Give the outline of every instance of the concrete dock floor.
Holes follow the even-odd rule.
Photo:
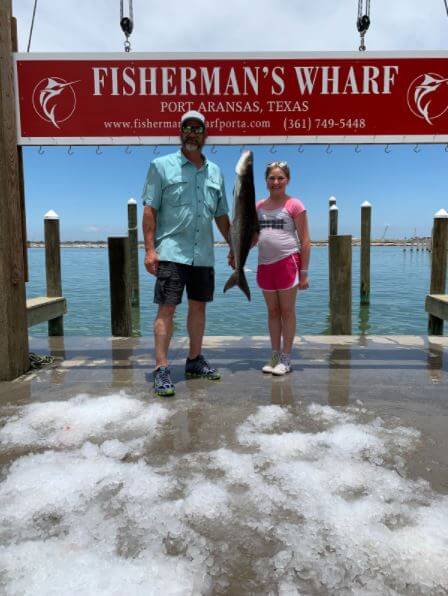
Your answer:
[[[1,447],[4,492],[0,492],[0,502],[15,500],[19,509],[24,490],[12,488],[14,469],[32,458],[68,453],[72,457],[111,457],[122,466],[145,462],[152,474],[163,475],[177,484],[175,505],[189,503],[192,508],[169,521],[152,544],[131,532],[126,553],[108,554],[108,564],[115,570],[147,555],[153,560],[159,543],[165,545],[164,558],[152,571],[151,582],[144,575],[130,581],[125,571],[110,584],[88,574],[79,585],[79,561],[71,561],[77,573],[69,584],[60,584],[50,569],[54,554],[29,556],[30,541],[47,545],[53,540],[78,551],[93,552],[90,540],[74,538],[69,520],[63,525],[52,501],[34,505],[28,526],[25,504],[20,524],[13,513],[0,515],[3,551],[10,554],[0,584],[5,594],[104,594],[141,594],[369,594],[432,594],[448,592],[447,542],[408,554],[389,552],[391,538],[366,537],[364,559],[354,571],[353,553],[360,553],[356,527],[339,532],[343,517],[317,523],[320,499],[324,502],[330,488],[321,494],[294,484],[302,471],[285,467],[309,464],[322,447],[301,446],[292,456],[288,451],[295,440],[329,441],[315,466],[330,476],[332,468],[371,465],[366,476],[394,471],[413,495],[423,490],[429,503],[441,503],[448,491],[448,337],[393,336],[310,336],[297,338],[290,375],[275,378],[259,371],[270,355],[268,337],[206,337],[203,353],[222,373],[222,381],[186,380],[182,377],[188,338],[172,339],[171,368],[177,395],[171,399],[154,398],[151,385],[153,354],[151,338],[31,338],[30,351],[55,356],[55,362],[9,383],[0,383]],[[119,421],[107,418],[103,428],[86,420],[86,433],[57,443],[61,430],[70,429],[78,413],[68,420],[60,413],[29,419],[44,404],[67,403],[67,410],[87,403],[79,394],[86,394],[90,400],[112,396],[130,403],[164,408],[159,421],[149,424],[153,437],[134,449],[132,441],[145,439],[143,430],[122,432]],[[382,494],[378,499],[394,506],[401,532],[421,518],[420,504],[400,501],[403,487],[387,499]],[[331,578],[318,561],[323,556],[315,542],[325,528],[327,552],[335,571]],[[308,543],[307,554],[286,534],[295,523]],[[132,525],[129,512],[122,518],[115,535],[94,539],[112,542]],[[63,511],[78,516],[80,505],[69,488]],[[256,462],[246,483],[237,473],[249,456]],[[278,440],[279,455],[265,455],[266,440]],[[366,478],[360,494],[371,500],[375,491]],[[84,512],[99,504],[91,494],[82,505]],[[325,468],[326,454],[334,448],[336,456],[329,468]],[[196,478],[210,489],[198,497]],[[266,490],[263,499],[267,510],[254,497],[258,490]],[[118,498],[115,489],[106,500],[111,508]],[[247,490],[251,507],[237,499]],[[227,504],[221,512],[213,508],[221,500]],[[344,491],[339,487],[332,499],[334,504]],[[409,576],[418,558],[422,568]],[[392,513],[384,509],[381,514],[389,523]],[[254,518],[263,532],[255,537]],[[231,554],[222,547],[223,541],[235,549]],[[283,492],[268,497],[268,487]],[[360,447],[353,437],[363,430]],[[41,515],[47,520],[37,527],[35,519]],[[216,457],[222,458],[220,472],[216,472]],[[98,533],[99,521],[86,534]],[[384,562],[377,559],[379,550],[386,552]],[[377,447],[363,443],[367,434]],[[221,487],[209,504],[207,495]],[[446,560],[440,569],[432,566],[438,560]],[[14,540],[7,534],[16,523]],[[297,504],[289,511],[286,498]],[[225,531],[229,524],[234,529],[231,537]],[[353,477],[364,474],[353,467]],[[338,482],[332,475],[328,487]],[[343,505],[352,507],[352,496]],[[153,579],[164,568],[163,578]],[[150,531],[150,521],[141,522]],[[422,536],[432,531],[422,527]],[[344,452],[344,441],[352,451]],[[209,514],[197,513],[210,507]],[[230,462],[241,457],[233,467]]]

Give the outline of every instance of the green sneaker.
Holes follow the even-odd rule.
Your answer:
[[[195,359],[191,359],[187,358],[185,368],[185,374],[186,378],[206,378],[210,380],[219,380],[221,376],[217,369],[210,366],[206,359],[202,355],[198,355]]]
[[[262,372],[265,373],[272,374],[274,369],[280,362],[280,353],[275,351],[272,354],[271,360],[266,364],[262,367]]]
[[[174,385],[171,380],[169,367],[161,366],[153,372],[154,392],[157,395],[161,397],[170,397],[175,395],[175,389]]]

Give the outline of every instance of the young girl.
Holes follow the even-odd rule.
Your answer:
[[[260,225],[257,281],[263,292],[268,311],[268,324],[272,349],[272,360],[262,368],[263,372],[275,375],[283,375],[291,371],[291,351],[295,335],[296,325],[295,303],[298,289],[308,289],[308,267],[311,244],[309,234],[306,209],[299,199],[290,197],[285,191],[290,179],[290,170],[286,161],[268,163],[265,174],[269,197],[257,203],[257,211]]]

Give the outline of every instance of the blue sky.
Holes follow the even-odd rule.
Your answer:
[[[255,183],[258,197],[263,197],[265,189],[263,176],[264,168],[269,161],[285,158],[291,166],[292,177],[289,188],[290,194],[300,197],[308,208],[312,238],[323,239],[327,232],[328,197],[335,195],[339,209],[339,232],[359,236],[360,205],[367,199],[372,205],[373,236],[380,237],[388,224],[387,238],[410,236],[417,230],[418,235],[429,235],[434,213],[441,208],[448,208],[448,153],[443,145],[420,146],[417,153],[412,145],[393,145],[390,153],[386,153],[384,146],[364,145],[358,154],[353,146],[332,146],[332,153],[327,153],[326,146],[305,146],[302,154],[294,146],[276,146],[271,154],[272,147],[253,147],[255,158]],[[125,147],[103,147],[100,155],[94,147],[74,147],[70,156],[67,149],[46,146],[41,156],[36,147],[27,147],[24,151],[28,239],[41,239],[43,235],[43,215],[53,208],[61,217],[61,235],[63,239],[105,239],[108,235],[125,234],[127,229],[127,202],[130,197],[136,198],[141,213],[141,193],[149,162],[155,156],[153,147],[133,147],[130,154],[125,153]],[[217,147],[217,152],[211,155],[209,146],[205,154],[221,166],[226,182],[228,198],[231,199],[235,166],[241,147]],[[162,154],[170,152],[173,148],[161,147],[155,149]]]
[[[257,196],[262,197],[264,193],[263,171],[266,163],[275,159],[285,159],[290,163],[292,174],[290,193],[301,198],[308,208],[312,238],[318,239],[326,237],[328,197],[335,194],[339,208],[339,232],[359,235],[360,204],[367,199],[373,206],[373,236],[380,237],[388,225],[387,238],[430,234],[433,214],[441,208],[448,209],[447,183],[448,153],[443,146],[421,146],[419,152],[415,152],[412,145],[392,146],[391,153],[385,153],[384,146],[365,146],[356,154],[354,146],[333,146],[331,154],[326,152],[326,146],[307,146],[301,155],[294,146],[277,146],[272,154],[269,147],[254,147]],[[264,0],[254,3],[235,0],[219,3],[191,0],[188,11],[180,0],[170,2],[170,13],[180,15],[167,26],[165,4],[134,0],[134,32],[131,37],[132,51],[309,51],[356,50],[360,42],[355,27],[357,3],[326,0],[314,4],[306,0],[285,0],[279,4]],[[95,147],[73,147],[73,155],[68,155],[67,148],[45,147],[41,156],[36,147],[25,147],[24,153],[28,239],[41,239],[43,235],[43,215],[52,208],[60,215],[62,239],[104,239],[109,235],[126,233],[127,200],[134,196],[139,201],[149,161],[154,157],[154,147],[135,147],[130,154],[125,153],[125,147],[103,147],[99,156]],[[90,52],[122,51],[123,36],[119,26],[119,1],[101,0],[66,0],[57,4],[52,0],[39,0],[30,51],[49,52],[85,51]],[[366,38],[367,50],[447,50],[448,19],[443,0],[430,0],[422,11],[421,0],[376,0],[371,7],[371,26]],[[18,22],[19,50],[24,51],[27,45],[34,0],[15,0],[12,8]],[[222,167],[230,200],[234,176],[233,170],[241,147],[218,147],[215,154],[206,153]],[[174,149],[162,146],[158,150],[162,154]]]

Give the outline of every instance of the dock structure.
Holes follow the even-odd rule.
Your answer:
[[[352,236],[348,235],[334,235],[329,237],[330,286],[330,327],[332,335],[350,335],[352,332]]]
[[[19,169],[19,155],[17,145],[17,133],[13,67],[13,35],[11,1],[0,2],[0,222],[0,382],[16,378],[29,369],[28,333],[26,311],[25,274],[23,210]]]
[[[428,334],[433,335],[443,335],[444,320],[448,320],[448,295],[446,295],[446,282],[448,239],[448,212],[442,209],[435,214],[433,227],[432,244],[431,276],[430,291],[426,298],[425,305],[425,310],[429,313],[428,324]]]
[[[108,237],[108,244],[109,268],[110,292],[111,314],[111,328],[113,336],[122,337],[128,337],[132,336],[131,284],[130,281],[130,260],[129,241],[128,237]]]
[[[138,258],[138,237],[137,214],[137,202],[131,197],[128,202],[128,234],[130,258],[130,277],[131,305],[134,307],[138,307],[140,303],[139,288],[139,273],[138,269],[139,265]]]
[[[46,285],[47,290],[45,296],[30,298],[26,300],[27,320],[27,325],[29,327],[48,321],[48,332],[49,336],[60,336],[64,334],[63,323],[63,317],[67,311],[67,300],[63,297],[62,288],[61,261],[60,252],[60,224],[58,214],[51,210],[44,215],[45,255]]]
[[[367,200],[361,204],[361,240],[360,273],[360,298],[361,304],[369,304],[370,300],[370,256],[371,234],[371,214],[372,210],[371,205]]]

